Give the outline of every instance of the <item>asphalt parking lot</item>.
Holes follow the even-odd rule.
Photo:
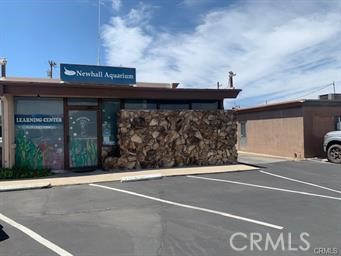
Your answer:
[[[40,190],[6,192],[0,193],[0,225],[4,226],[0,234],[0,255],[85,255],[125,255],[154,255],[211,255],[341,255],[341,167],[337,165],[307,161],[269,161],[261,164],[264,168],[254,171],[191,176],[171,177],[155,180],[125,183],[116,182],[62,187]],[[268,238],[280,242],[274,251]]]

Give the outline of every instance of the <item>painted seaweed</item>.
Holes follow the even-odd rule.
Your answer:
[[[29,139],[25,134],[25,130],[21,129],[17,129],[16,140],[16,145],[15,158],[16,166],[20,168],[37,169],[42,169],[43,167],[43,154],[42,150]]]
[[[70,143],[70,166],[73,167],[77,167],[96,166],[97,164],[97,140],[96,138],[94,139],[72,139]]]

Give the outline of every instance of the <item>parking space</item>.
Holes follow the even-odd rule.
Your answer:
[[[283,161],[274,163],[266,163],[263,169],[255,171],[201,175],[193,177],[180,176],[148,181],[126,183],[112,182],[29,191],[7,192],[0,195],[0,213],[23,225],[72,255],[275,255],[317,255],[315,248],[341,248],[340,238],[341,234],[340,216],[341,212],[341,197],[340,193],[341,175],[340,166],[308,161],[295,162]],[[9,238],[0,242],[0,254],[9,255],[59,255],[55,251],[0,219],[0,222]],[[283,235],[284,251],[280,247],[273,251],[265,237],[270,236],[275,241]],[[252,234],[261,234],[262,238],[257,244],[262,251],[254,244],[250,245]],[[234,235],[233,246],[244,249],[237,252],[229,242]],[[309,243],[309,250],[301,250],[298,246],[304,247]],[[306,243],[301,238],[302,233],[306,233]],[[265,250],[267,242],[269,249]]]
[[[31,238],[22,232],[11,226],[1,221],[3,228],[3,230],[1,235],[2,239],[0,239],[0,251],[1,255],[11,255],[16,256],[29,255],[27,256],[41,255],[54,256],[56,254],[47,248],[42,245],[38,243],[33,242]]]
[[[336,164],[306,160],[304,161],[298,161],[275,163],[270,163],[263,166],[266,167],[266,171],[271,171],[277,174],[284,175],[288,177],[296,179],[301,179],[310,182],[319,184],[323,186],[329,186],[341,191],[341,176],[340,174],[341,170],[341,166]]]

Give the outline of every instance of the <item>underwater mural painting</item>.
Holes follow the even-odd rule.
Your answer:
[[[63,169],[63,156],[64,152],[63,147],[63,117],[60,115],[24,115],[15,115],[16,135],[16,164],[18,167],[38,169],[44,168],[59,169]]]
[[[54,98],[43,98],[19,97],[15,97],[15,113],[14,117],[15,131],[15,163],[17,167],[36,169],[48,168],[51,169],[64,169],[64,127],[63,104],[63,100]]]

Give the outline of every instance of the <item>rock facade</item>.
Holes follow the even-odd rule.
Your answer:
[[[121,168],[130,169],[191,166],[220,165],[225,164],[233,164],[237,162],[237,152],[236,148],[237,136],[237,126],[236,117],[233,111],[216,110],[214,111],[180,110],[176,111],[148,110],[144,111],[128,110],[121,110],[118,117],[118,141],[120,149],[120,157],[105,157],[103,160],[103,166],[107,169],[114,169]]]

